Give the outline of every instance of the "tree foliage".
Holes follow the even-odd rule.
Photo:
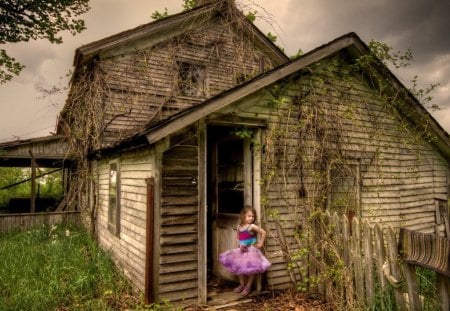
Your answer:
[[[74,35],[80,32],[86,28],[84,20],[76,18],[89,10],[89,0],[24,0],[20,1],[14,0],[2,0],[0,3],[0,44],[23,42],[27,42],[30,40],[45,39],[52,43],[58,44],[62,43],[62,38],[59,32],[67,31]],[[0,85],[12,79],[14,75],[18,75],[24,66],[15,60],[15,58],[7,54],[4,49],[0,49]]]
[[[11,167],[0,167],[0,204],[0,209],[8,205],[11,198],[21,198],[30,197],[31,191],[31,182],[29,180],[31,176],[31,172],[29,168]],[[48,174],[50,172],[55,170],[52,168],[41,168],[38,173],[38,175],[45,175],[36,179],[39,188],[38,195],[40,197],[60,199],[63,195],[62,180],[62,172],[58,171]],[[16,186],[8,187],[14,184]],[[7,187],[9,188],[1,189],[1,188]]]
[[[154,20],[159,20],[167,17],[170,15],[167,8],[166,9],[165,7],[163,12],[155,11],[151,14],[151,18]],[[183,11],[187,11],[194,8],[196,5],[196,0],[182,0],[183,3],[182,4]]]

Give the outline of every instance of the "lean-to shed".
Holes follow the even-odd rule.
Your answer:
[[[258,285],[280,290],[293,285],[283,252],[287,247],[293,251],[300,248],[297,237],[306,219],[317,209],[327,209],[398,227],[406,227],[427,232],[435,230],[437,210],[447,216],[450,156],[449,136],[416,99],[378,59],[371,59],[366,65],[359,62],[362,55],[370,55],[368,47],[353,33],[342,36],[294,60],[290,61],[257,30],[224,1],[203,6],[77,49],[72,89],[58,129],[75,141],[91,135],[91,145],[76,145],[86,163],[83,167],[90,177],[80,193],[86,200],[86,216],[90,218],[100,245],[107,249],[137,289],[143,291],[149,300],[196,301],[206,304],[208,291],[207,283],[210,277],[232,278],[217,262],[218,253],[233,247],[239,210],[248,203],[255,207],[262,225],[269,231],[265,253],[273,265]],[[79,104],[98,114],[79,120],[74,114]],[[90,92],[78,93],[85,82],[97,87]],[[72,129],[81,125],[85,136],[78,137]]]

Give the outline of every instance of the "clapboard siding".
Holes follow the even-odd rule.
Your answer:
[[[359,159],[361,173],[361,197],[359,214],[364,219],[379,222],[394,228],[404,227],[425,232],[433,232],[435,225],[435,198],[448,197],[448,164],[434,147],[415,134],[414,129],[404,122],[394,110],[387,107],[378,99],[376,92],[369,87],[364,80],[354,77],[350,87],[333,76],[338,71],[332,67],[337,63],[341,66],[349,66],[338,55],[328,61],[322,61],[320,66],[328,66],[328,76],[321,76],[319,80],[312,75],[301,78],[292,78],[284,87],[285,105],[278,105],[275,110],[270,104],[271,97],[267,94],[262,99],[252,101],[253,105],[243,105],[229,106],[210,118],[236,114],[242,117],[266,119],[267,124],[266,145],[275,147],[266,150],[279,166],[273,173],[277,176],[266,190],[269,208],[278,212],[277,218],[283,228],[284,238],[291,253],[299,248],[295,234],[297,229],[292,225],[294,217],[300,218],[306,206],[298,194],[300,180],[297,173],[299,130],[298,122],[301,117],[298,107],[305,111],[312,110],[307,101],[298,102],[300,90],[313,85],[315,98],[322,109],[321,120],[329,120],[320,128],[331,136],[338,128],[342,135],[340,151],[349,159]],[[273,264],[268,273],[269,286],[275,288],[285,288],[291,281],[286,271],[287,267],[282,253],[277,230],[269,217],[266,227],[269,231],[266,254]],[[277,139],[275,146],[270,137],[271,130],[279,127],[279,120],[282,120],[281,132],[288,133],[289,138]],[[313,173],[304,167],[303,185],[307,191],[312,187]],[[300,142],[308,146],[313,146],[315,139],[309,138]],[[293,168],[286,171],[278,169],[283,166]],[[287,151],[283,154],[276,154],[279,150]],[[326,90],[327,84],[333,91]]]
[[[63,159],[70,156],[69,146],[65,138],[66,137],[54,135],[41,138],[34,138],[26,140],[13,142],[4,143],[0,144],[1,153],[0,158],[14,157],[21,158],[29,158],[31,153],[36,158]]]
[[[153,166],[153,156],[150,151],[145,149],[138,151],[132,151],[113,157],[101,159],[98,163],[98,171],[93,173],[98,177],[98,198],[97,237],[100,245],[105,249],[109,250],[116,264],[122,269],[124,273],[130,280],[136,290],[144,291],[146,227],[146,203],[147,193],[145,179],[151,177],[154,171]],[[121,193],[120,226],[120,233],[117,237],[108,230],[109,163],[112,161],[118,161],[120,170]]]
[[[218,18],[204,24],[193,30],[187,30],[185,34],[156,45],[123,55],[106,58],[97,62],[98,70],[102,75],[108,90],[105,100],[104,124],[108,125],[103,134],[103,144],[107,145],[119,139],[141,130],[148,125],[166,118],[184,109],[200,103],[206,99],[232,87],[237,84],[237,78],[243,75],[250,77],[259,73],[260,60],[263,55],[254,45],[253,39],[236,32],[227,22]],[[204,66],[206,70],[206,93],[201,97],[187,97],[178,95],[177,61],[187,62]],[[267,58],[266,63],[267,69],[273,68],[271,62]]]
[[[160,246],[158,300],[168,299],[174,301],[198,297],[198,252],[197,248],[198,242],[198,226],[199,222],[198,215],[198,192],[196,182],[198,178],[198,152],[197,139],[194,137],[164,152],[162,158],[162,186],[160,207],[161,211],[160,230]]]

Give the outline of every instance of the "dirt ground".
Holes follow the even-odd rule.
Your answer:
[[[186,311],[201,311],[205,310],[212,311],[218,310],[219,311],[289,311],[333,311],[334,309],[331,305],[320,301],[320,300],[305,296],[304,294],[292,291],[277,291],[273,292],[266,292],[263,294],[252,294],[247,297],[244,297],[232,303],[228,306],[224,305],[210,306],[192,306],[191,308],[187,308]]]
[[[223,309],[229,311],[233,310],[242,311],[259,310],[268,311],[283,310],[290,311],[288,310],[297,311],[331,311],[334,309],[329,305],[318,300],[307,297],[303,294],[289,291],[277,292],[259,296],[253,298],[254,302],[244,304],[235,306],[234,308]]]

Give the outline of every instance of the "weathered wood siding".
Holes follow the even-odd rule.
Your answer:
[[[436,224],[435,199],[447,200],[449,183],[447,174],[449,163],[424,137],[418,136],[413,127],[402,119],[402,115],[382,102],[375,92],[363,78],[354,76],[349,81],[342,79],[342,70],[348,71],[348,65],[343,58],[337,56],[320,63],[321,68],[312,66],[312,72],[324,68],[319,76],[308,74],[291,78],[283,86],[283,96],[275,100],[267,91],[263,98],[255,96],[244,103],[230,107],[211,117],[219,117],[224,114],[237,114],[242,117],[267,119],[268,125],[265,144],[265,161],[272,161],[274,171],[270,172],[274,177],[266,191],[268,206],[277,216],[273,218],[268,215],[267,226],[269,233],[267,243],[267,255],[273,264],[268,273],[269,285],[274,288],[290,287],[291,278],[282,252],[287,250],[293,254],[298,248],[298,242],[294,233],[302,227],[296,227],[307,208],[307,199],[299,195],[306,189],[306,197],[320,197],[324,193],[313,186],[314,172],[307,169],[308,165],[303,162],[303,176],[299,177],[298,148],[299,144],[307,144],[313,151],[315,137],[300,138],[302,127],[308,122],[305,118],[319,117],[321,135],[333,135],[339,131],[341,156],[357,163],[360,167],[360,207],[356,214],[366,220],[397,228],[401,226],[424,232],[433,232]],[[288,133],[288,138],[274,139],[273,129],[277,129],[277,133]],[[279,222],[283,230],[277,230],[273,219]],[[267,172],[263,172],[263,179],[267,177]],[[286,249],[281,247],[286,240]],[[311,157],[311,153],[303,158]]]
[[[36,158],[63,159],[69,157],[69,147],[66,141],[66,138],[61,136],[46,136],[48,137],[36,138],[22,141],[0,144],[0,158],[30,158],[32,156]]]
[[[116,157],[105,158],[97,162],[97,171],[93,172],[94,178],[98,180],[98,190],[97,235],[99,243],[103,248],[110,251],[113,258],[117,265],[122,268],[125,274],[136,288],[142,291],[144,290],[145,273],[146,237],[146,200],[147,196],[145,179],[153,176],[153,154],[148,150],[143,149],[139,151],[133,151],[121,154]],[[120,187],[121,191],[120,212],[120,232],[119,236],[114,235],[108,228],[109,171],[109,162],[118,160],[120,171]]]
[[[199,209],[198,188],[198,153],[197,136],[193,137],[171,148],[163,153],[161,181],[162,185],[160,211],[161,211],[160,236],[159,280],[157,298],[161,300],[179,301],[197,297],[199,293],[199,284],[198,279],[199,269],[203,269],[198,264],[198,228],[199,222],[198,215]]]
[[[215,19],[192,30],[186,25],[187,33],[146,49],[123,55],[105,59],[97,62],[97,70],[102,73],[108,92],[104,103],[105,107],[103,143],[108,144],[133,132],[141,130],[150,123],[159,121],[179,111],[197,104],[215,95],[236,85],[239,78],[248,78],[259,73],[262,53],[257,51],[250,39],[235,31],[227,22],[219,19]],[[178,74],[177,65],[178,61],[204,66],[206,73],[206,88],[204,96],[198,97],[192,97],[180,96],[178,89]],[[274,67],[266,56],[264,63],[267,70]],[[145,42],[140,44],[145,46]]]

